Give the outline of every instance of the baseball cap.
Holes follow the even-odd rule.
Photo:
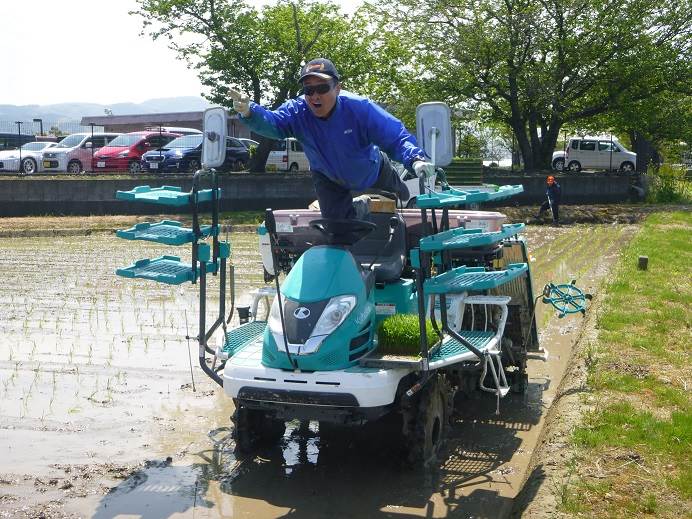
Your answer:
[[[308,76],[315,76],[324,79],[334,79],[338,82],[340,78],[334,65],[330,60],[323,58],[318,58],[308,62],[301,68],[299,80],[297,81],[301,82]]]

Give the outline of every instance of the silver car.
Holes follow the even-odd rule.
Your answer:
[[[46,150],[58,145],[54,142],[30,142],[21,146],[20,149],[0,151],[0,170],[5,171],[18,172],[21,174],[31,174],[42,171],[42,153]]]
[[[80,173],[91,168],[93,154],[98,150],[106,145],[121,133],[76,133],[68,136],[62,140],[53,148],[43,153],[42,160],[42,165],[45,171],[59,172]]]

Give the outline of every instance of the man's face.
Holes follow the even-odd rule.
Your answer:
[[[322,94],[315,92],[310,95],[305,94],[304,97],[310,109],[315,116],[323,118],[329,115],[335,104],[340,91],[340,86],[337,82],[336,86],[334,80],[328,80],[313,76],[308,76],[303,81],[303,87],[318,87],[321,85],[330,85],[329,91]]]

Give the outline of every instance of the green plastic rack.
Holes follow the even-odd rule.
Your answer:
[[[185,282],[192,281],[199,275],[199,269],[194,273],[191,265],[183,262],[179,257],[166,255],[153,259],[143,259],[128,267],[117,269],[116,274],[121,277],[145,279],[168,284],[177,285]],[[216,272],[216,265],[212,262],[207,262],[207,272]]]
[[[453,188],[440,192],[436,192],[419,195],[416,199],[416,207],[424,209],[447,208],[476,203],[491,202],[502,200],[523,192],[523,185],[505,185],[503,186],[496,186],[494,191],[478,190],[460,190]]]
[[[148,185],[138,186],[129,191],[117,191],[115,198],[119,200],[152,203],[162,205],[181,207],[191,204],[191,193],[188,191],[182,191],[182,188],[178,186],[164,186],[156,188],[152,188]],[[197,196],[199,202],[206,202],[212,200],[213,189],[199,190]],[[222,190],[219,190],[219,197]]]
[[[141,240],[177,246],[193,242],[195,237],[192,229],[184,227],[180,222],[169,220],[164,220],[156,224],[144,223],[140,223],[129,229],[125,230],[118,230],[115,234],[120,238],[131,240]],[[200,225],[201,237],[207,237],[211,235],[218,235],[218,226],[212,230],[213,225]]]
[[[517,263],[507,265],[505,270],[487,271],[482,267],[468,267],[462,266],[449,271],[429,279],[424,282],[424,291],[425,295],[436,294],[462,293],[469,291],[478,291],[492,289],[516,278],[528,270],[528,265],[525,263]]]
[[[420,239],[420,249],[425,252],[432,252],[446,250],[456,250],[466,248],[486,247],[499,242],[523,231],[525,225],[521,223],[519,224],[507,224],[503,225],[500,231],[488,232],[484,232],[480,229],[474,229],[456,228]]]

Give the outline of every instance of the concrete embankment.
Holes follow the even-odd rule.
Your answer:
[[[0,216],[17,216],[59,214],[68,215],[113,214],[152,214],[161,212],[162,206],[118,201],[114,196],[118,190],[126,191],[140,185],[160,186],[165,185],[178,186],[185,190],[191,189],[191,178],[169,177],[135,177],[131,178],[83,177],[51,177],[41,178],[37,176],[28,178],[10,178],[0,179]],[[305,207],[315,198],[311,177],[308,173],[290,174],[265,173],[261,174],[239,173],[221,176],[220,181],[222,192],[221,209],[225,211],[238,210],[259,210],[267,207],[278,208]],[[582,204],[615,203],[628,201],[632,198],[631,178],[627,176],[583,173],[559,176],[562,187],[564,204]],[[486,174],[483,182],[501,185],[522,183],[525,192],[513,198],[512,204],[528,205],[542,202],[545,198],[545,179],[543,175],[498,175]],[[184,207],[180,212],[188,212]]]

